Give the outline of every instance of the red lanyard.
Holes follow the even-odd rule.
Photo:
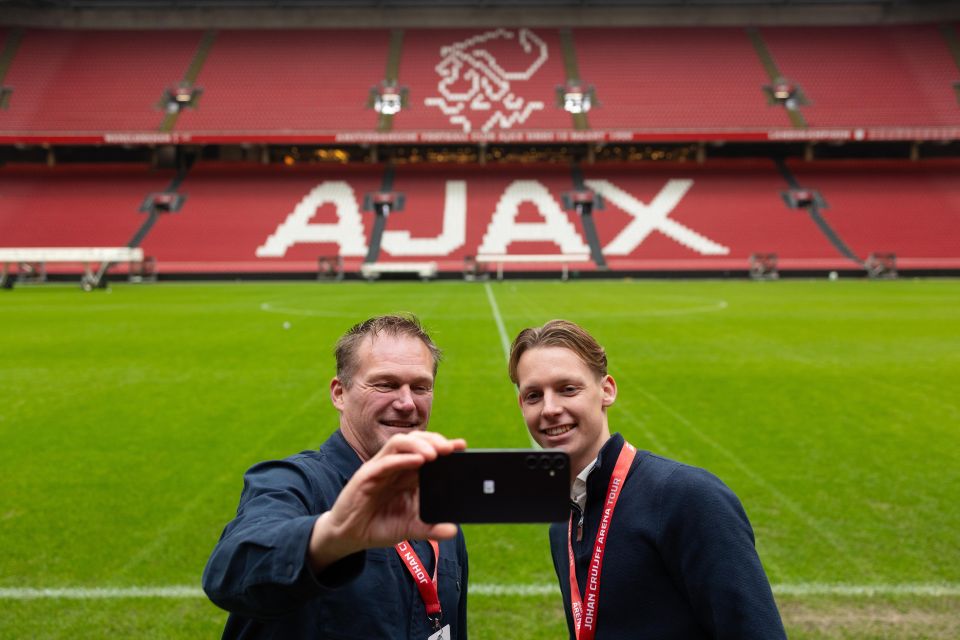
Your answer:
[[[439,546],[437,541],[429,540],[436,560],[432,580],[427,575],[423,564],[410,543],[406,540],[394,545],[397,552],[417,586],[425,606],[427,616],[431,621],[435,630],[440,628],[442,613],[438,595],[437,580],[437,568],[439,564]]]
[[[585,611],[577,581],[575,561],[572,545],[573,513],[568,528],[568,545],[571,606],[577,640],[593,640],[596,630],[598,614],[599,592],[602,564],[612,516],[626,476],[637,451],[631,444],[625,442],[616,462],[607,491],[607,497],[597,535],[587,574],[586,603]]]

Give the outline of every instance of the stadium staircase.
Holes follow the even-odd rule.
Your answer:
[[[385,90],[392,89],[398,92],[397,97],[400,101],[401,108],[409,106],[405,93],[400,87],[399,71],[402,51],[404,31],[400,29],[391,30],[387,56],[386,70],[380,88]],[[377,131],[385,132],[392,130],[395,114],[388,111],[381,111],[378,118]],[[375,106],[368,101],[368,107]]]
[[[16,53],[23,35],[23,29],[11,29],[9,30],[0,30],[0,41],[3,45],[0,54],[0,110],[4,110],[8,108],[13,89],[5,84],[5,79],[13,59]]]
[[[140,247],[142,243],[156,223],[162,214],[177,213],[182,207],[186,198],[183,194],[178,193],[178,189],[188,173],[193,162],[193,158],[189,158],[177,172],[169,184],[163,191],[147,193],[138,211],[147,213],[147,218],[126,245],[131,248]]]
[[[839,253],[860,266],[864,266],[864,261],[855,254],[824,218],[821,214],[821,209],[827,206],[825,202],[817,191],[802,187],[790,170],[783,158],[776,158],[775,162],[776,166],[791,190],[785,199],[788,205],[792,208],[806,211],[810,218]],[[803,194],[798,197],[794,194]]]
[[[172,131],[183,108],[197,109],[202,89],[197,87],[197,80],[216,38],[216,32],[211,30],[204,33],[201,39],[196,53],[190,63],[180,83],[175,87],[168,88],[161,100],[160,105],[167,113],[159,127],[159,131],[164,132]]]
[[[365,199],[363,210],[374,213],[374,223],[370,238],[368,251],[364,262],[368,264],[376,263],[379,257],[382,239],[388,218],[391,214],[402,211],[402,194],[397,194],[393,192],[394,168],[391,164],[385,168],[380,188],[378,192],[368,195]]]
[[[568,29],[561,29],[559,34],[564,66],[565,78],[564,88],[577,87],[590,94],[590,89],[580,76],[572,31]],[[590,129],[587,112],[571,112],[573,130],[586,130]],[[562,90],[558,90],[558,102],[563,100]],[[591,96],[591,105],[596,101],[595,96]]]
[[[940,31],[950,50],[951,55],[958,70],[960,70],[960,34],[959,36],[957,30],[953,25],[943,24],[940,27]],[[960,103],[960,81],[953,84],[957,97],[958,103]]]
[[[768,105],[782,105],[795,128],[805,129],[808,125],[799,107],[810,104],[801,88],[791,83],[779,69],[772,55],[757,28],[748,28],[747,33],[755,50],[766,72],[770,82],[764,89],[768,99]],[[778,89],[782,90],[783,95],[778,98]]]
[[[563,204],[565,210],[576,212],[580,220],[590,251],[590,256],[598,269],[604,270],[608,268],[597,231],[593,216],[595,210],[603,210],[604,206],[603,199],[587,187],[584,181],[582,170],[578,164],[574,163],[571,170],[571,174],[573,190],[561,196]]]

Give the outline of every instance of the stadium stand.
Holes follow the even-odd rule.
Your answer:
[[[828,127],[909,126],[960,126],[960,113],[953,84],[960,80],[960,72],[952,60],[947,43],[936,24],[859,27],[767,27],[759,30],[782,73],[801,86],[811,103],[801,109],[810,126]]]
[[[573,30],[582,78],[596,86],[598,105],[588,115],[593,128],[606,129],[679,130],[721,128],[750,129],[761,127],[789,127],[790,123],[782,109],[768,106],[760,89],[768,80],[744,30],[740,28],[597,28]]]
[[[367,252],[374,213],[361,211],[365,195],[379,190],[383,167],[353,166],[313,168],[217,164],[196,166],[181,186],[190,199],[179,215],[169,217],[148,235],[143,245],[148,254],[157,256],[162,272],[219,272],[314,271],[321,255],[342,255],[346,271],[357,271]],[[486,247],[490,252],[506,252],[497,244],[484,244],[491,219],[512,184],[539,184],[534,197],[549,199],[560,212],[553,193],[569,187],[567,173],[556,169],[513,167],[507,172],[500,167],[437,170],[433,165],[398,168],[393,187],[407,199],[403,212],[389,215],[378,261],[415,263],[436,261],[441,271],[460,272],[466,257]],[[510,253],[554,254],[563,249],[556,242],[527,240],[508,244]],[[532,202],[518,202],[516,222],[541,224],[543,220]],[[568,215],[561,213],[558,220],[569,234],[574,229]],[[507,202],[505,217],[513,211]],[[567,236],[576,243],[579,236]]]
[[[636,167],[589,167],[584,170],[587,184],[601,194],[605,201],[605,209],[594,214],[600,237],[604,240],[604,251],[612,269],[689,269],[744,270],[752,253],[778,254],[780,269],[850,268],[851,263],[839,255],[804,214],[786,209],[779,195],[786,185],[772,162],[759,160],[739,161],[717,161],[704,164],[649,163]],[[623,233],[629,227],[634,233]]]
[[[3,167],[0,171],[0,280],[9,283],[15,272],[20,279],[45,279],[48,274],[83,274],[84,288],[97,287],[113,262],[120,262],[114,269],[125,273],[132,269],[141,269],[144,258],[141,249],[127,249],[148,217],[139,211],[150,191],[160,191],[173,174],[147,171],[140,167],[125,165],[91,165],[80,167],[53,168],[43,167]]]
[[[328,29],[116,30],[17,29],[3,31],[3,41],[15,50],[2,84],[11,90],[0,124],[0,136],[18,133],[100,134],[173,130],[188,140],[225,142],[298,140],[322,134],[329,143],[346,134],[392,133],[400,137],[365,140],[434,142],[469,133],[475,142],[494,134],[509,143],[513,132],[529,132],[524,141],[563,141],[575,129],[625,132],[628,139],[656,133],[660,139],[754,137],[799,126],[778,104],[770,104],[764,92],[773,69],[801,89],[806,100],[799,109],[807,127],[885,127],[879,138],[926,139],[923,128],[960,127],[956,88],[960,75],[948,43],[952,27],[929,24],[850,27],[689,27],[573,28],[566,42],[557,28]],[[395,58],[397,82],[405,92],[405,105],[386,126],[369,106],[371,91],[385,81]],[[572,76],[595,91],[595,103],[580,123],[560,106],[558,91]],[[164,93],[181,84],[195,85],[200,92],[192,106],[180,112],[175,127],[164,128]]]
[[[319,257],[343,255],[345,270],[356,271],[366,251],[368,214],[359,212],[363,194],[377,190],[382,168],[362,165],[326,168],[217,164],[195,166],[179,188],[189,197],[179,214],[166,217],[144,240],[143,247],[148,254],[157,257],[159,270],[163,273],[192,272],[316,272]],[[339,216],[347,220],[338,236],[349,240],[342,247],[331,241],[284,244],[285,238],[300,238],[323,225],[337,225]],[[291,215],[295,215],[287,229],[288,236],[281,234],[272,245],[267,241]],[[268,247],[258,255],[260,246]],[[327,237],[339,237],[332,231]]]
[[[955,23],[846,26],[474,27],[390,28],[87,29],[0,27],[0,152],[0,192],[0,247],[142,247],[162,274],[315,273],[322,258],[349,274],[388,275],[497,271],[746,272],[765,260],[779,271],[860,270],[885,263],[902,270],[960,269],[959,224],[960,43]],[[825,160],[817,154],[838,144],[895,140],[885,160]],[[588,113],[564,111],[564,91],[573,85],[594,101]],[[175,214],[143,216],[150,193],[176,203]],[[140,149],[129,164],[95,164],[119,149]],[[593,207],[594,236],[574,208],[587,202]],[[948,158],[917,160],[933,139]],[[399,113],[377,113],[371,106],[388,94]],[[799,93],[791,106],[771,100],[784,87]],[[390,216],[376,218],[369,203],[390,200]],[[147,169],[146,158],[158,166],[180,166],[184,174]],[[763,143],[727,154],[723,147],[746,141]],[[165,101],[180,90],[185,100],[171,108]],[[861,145],[852,155],[869,156],[873,149]]]
[[[864,260],[871,254],[893,253],[896,257],[897,267],[904,269],[959,268],[960,264],[960,193],[957,186],[960,173],[960,162],[955,159],[942,159],[913,164],[886,160],[828,161],[814,163],[790,162],[791,169],[804,185],[814,187],[822,194],[828,206],[823,212],[824,216],[850,247]]]
[[[177,124],[176,131],[198,133],[273,132],[280,135],[284,133],[351,130],[374,130],[377,113],[364,109],[369,89],[383,78],[389,32],[385,30],[225,30],[219,31],[196,81],[204,92],[197,109],[182,112]]]
[[[843,256],[805,212],[787,207],[781,195],[789,187],[771,160],[715,160],[704,164],[657,162],[583,167],[584,184],[602,197],[603,207],[594,213],[598,235],[608,266],[615,272],[672,271],[748,271],[752,254],[776,254],[780,272],[861,268],[857,263]],[[361,210],[365,195],[380,190],[383,165],[292,167],[200,162],[178,188],[187,198],[180,212],[163,217],[143,239],[145,254],[156,258],[159,273],[316,273],[319,258],[340,255],[349,274],[358,272],[366,254],[374,215]],[[407,200],[403,211],[388,216],[378,262],[392,265],[435,263],[441,272],[458,273],[477,255],[544,256],[543,260],[501,260],[504,271],[560,271],[558,259],[581,271],[595,271],[578,214],[563,210],[562,195],[574,186],[569,167],[538,165],[440,167],[427,164],[398,167],[392,188]],[[801,185],[817,189],[827,203],[821,214],[862,261],[872,253],[894,253],[900,269],[960,269],[960,195],[955,188],[960,160],[788,163]],[[4,246],[125,246],[145,220],[139,210],[146,195],[163,189],[173,174],[123,166],[51,168],[0,168],[0,233]],[[497,269],[496,259],[486,257],[488,271]]]
[[[4,247],[31,247],[126,246],[146,219],[140,208],[148,193],[162,190],[173,176],[173,172],[147,170],[139,166],[115,164],[54,167],[5,166],[0,169],[0,235]]]
[[[161,103],[165,89],[176,84],[187,67],[200,36],[198,31],[127,31],[107,30],[85,31],[25,29],[3,84],[12,88],[8,106],[0,118],[0,130],[15,132],[46,132],[97,133],[123,131],[156,131],[165,116]]]

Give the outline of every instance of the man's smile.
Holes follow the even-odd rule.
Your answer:
[[[380,420],[381,424],[388,427],[397,428],[415,428],[419,426],[419,423],[417,422],[394,420]]]
[[[550,437],[554,437],[562,435],[576,428],[576,424],[564,424],[545,428],[541,431]]]

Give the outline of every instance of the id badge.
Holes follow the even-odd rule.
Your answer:
[[[451,640],[450,629],[450,625],[448,624],[443,626],[440,630],[428,636],[427,640]]]

